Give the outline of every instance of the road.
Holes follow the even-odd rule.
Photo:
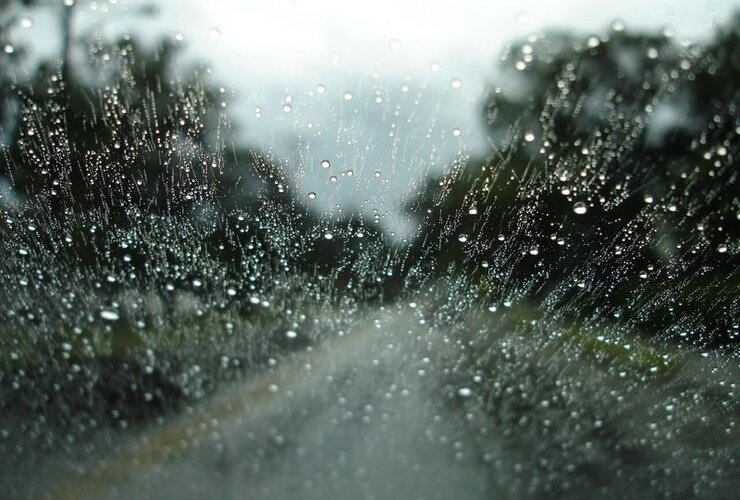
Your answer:
[[[113,454],[95,459],[90,474],[79,480],[61,481],[62,486],[51,491],[54,498],[171,498],[176,499],[201,498],[341,499],[350,498],[478,498],[486,483],[475,467],[474,446],[458,421],[462,414],[451,409],[446,399],[432,392],[440,386],[429,379],[435,375],[424,353],[428,340],[419,338],[418,319],[411,308],[375,319],[371,313],[355,330],[329,340],[211,398],[192,413],[171,421],[168,425],[134,437]]]

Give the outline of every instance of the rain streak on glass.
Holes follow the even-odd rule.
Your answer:
[[[583,0],[561,10],[546,2],[361,2],[340,9],[337,2],[54,1],[0,1],[0,392],[0,490],[2,498],[263,498],[270,499],[417,498],[473,500],[495,498],[733,498],[739,482],[740,449],[738,400],[740,320],[740,202],[737,195],[739,121],[737,95],[740,17],[733,2],[622,2],[608,7]]]

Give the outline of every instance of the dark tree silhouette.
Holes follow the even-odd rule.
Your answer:
[[[435,263],[439,273],[452,266],[478,276],[485,295],[495,301],[512,294],[550,312],[579,320],[616,317],[635,332],[658,334],[672,329],[704,346],[736,343],[731,324],[739,312],[740,280],[735,253],[721,250],[738,237],[737,139],[738,73],[740,66],[740,16],[728,25],[720,28],[711,44],[680,49],[668,36],[636,34],[620,30],[586,40],[559,32],[538,40],[515,43],[508,48],[502,61],[502,86],[492,92],[483,112],[495,147],[489,157],[457,162],[446,177],[432,180],[409,207],[413,212],[423,214],[426,221],[412,257]]]

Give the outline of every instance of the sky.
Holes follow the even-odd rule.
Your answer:
[[[708,37],[717,23],[726,22],[740,1],[591,0],[457,1],[381,0],[358,2],[335,0],[223,0],[219,1],[165,0],[156,3],[157,15],[142,15],[142,7],[150,2],[136,0],[78,1],[76,28],[81,32],[94,28],[111,37],[123,31],[153,41],[165,35],[179,40],[189,58],[210,63],[215,81],[229,90],[228,110],[234,122],[236,140],[269,151],[284,165],[301,197],[317,193],[311,204],[316,210],[328,213],[360,209],[367,214],[384,213],[384,223],[401,224],[398,208],[420,179],[449,165],[459,154],[480,155],[488,148],[480,116],[483,97],[496,78],[496,60],[508,40],[540,34],[546,29],[561,28],[586,35],[603,33],[618,19],[630,30],[667,31],[680,41],[693,41]],[[56,23],[46,8],[34,13],[34,25],[16,34],[35,45],[38,57],[57,51]],[[324,159],[330,160],[330,169],[319,166]]]

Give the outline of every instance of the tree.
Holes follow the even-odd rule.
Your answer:
[[[682,48],[666,35],[642,35],[614,29],[604,36],[584,38],[558,33],[513,44],[502,56],[502,79],[511,85],[496,87],[483,109],[494,148],[488,157],[458,161],[444,178],[432,180],[409,207],[424,216],[424,226],[411,258],[432,260],[440,273],[453,267],[477,278],[484,296],[495,303],[514,298],[529,302],[545,313],[581,321],[618,320],[634,332],[678,334],[702,345],[728,345],[738,340],[730,324],[738,318],[740,279],[733,243],[738,235],[738,210],[735,130],[738,96],[735,84],[740,66],[740,17],[719,29],[712,44]]]

